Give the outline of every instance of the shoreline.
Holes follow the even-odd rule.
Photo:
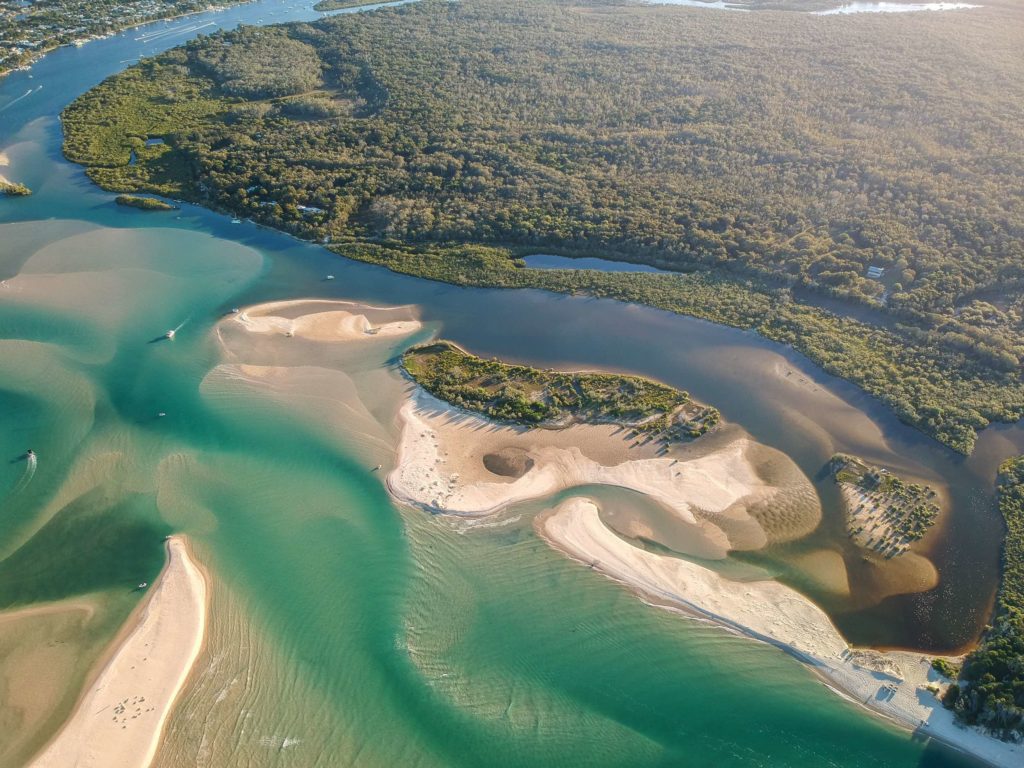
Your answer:
[[[823,511],[811,484],[787,456],[754,441],[736,425],[723,425],[713,434],[665,450],[615,424],[575,424],[556,429],[515,427],[494,422],[440,400],[418,387],[399,409],[400,433],[395,467],[386,477],[389,494],[401,502],[428,512],[482,518],[517,503],[538,499],[578,486],[593,484],[629,489],[649,497],[670,514],[678,537],[676,549],[698,557],[720,559],[732,550],[748,550],[803,537],[818,525]],[[771,503],[786,511],[785,515],[764,514]],[[774,476],[770,483],[761,476],[766,467]]]
[[[114,640],[99,669],[83,691],[71,716],[43,749],[28,764],[34,768],[66,768],[70,766],[118,766],[122,768],[148,768],[160,747],[164,728],[206,642],[209,576],[192,557],[186,537],[178,535],[167,539],[168,561],[137,611]]]
[[[928,687],[943,687],[944,681],[930,666],[931,655],[906,651],[881,652],[850,647],[825,613],[806,597],[777,581],[732,582],[698,564],[633,548],[604,525],[592,500],[575,496],[535,519],[534,527],[541,539],[554,549],[629,589],[649,605],[683,614],[736,635],[768,644],[799,660],[830,690],[916,735],[931,738],[999,768],[1012,768],[1024,762],[1024,745],[1000,741],[974,728],[961,726]]]
[[[158,16],[111,30],[105,33],[92,35],[84,38],[80,38],[64,43],[60,43],[35,51],[31,58],[11,68],[0,70],[0,81],[15,72],[29,70],[37,63],[51,53],[66,47],[79,47],[90,42],[104,40],[124,32],[139,29],[161,21],[170,21],[198,15],[205,13],[212,13],[255,2],[258,0],[236,0],[233,2],[218,6],[214,5],[188,12],[164,16]]]

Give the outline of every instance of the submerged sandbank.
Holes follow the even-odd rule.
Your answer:
[[[184,537],[172,537],[167,542],[168,563],[153,586],[130,634],[117,644],[100,672],[85,690],[73,715],[47,747],[30,763],[35,768],[54,768],[91,767],[146,768],[154,758],[167,719],[203,646],[206,631],[207,585],[203,573],[191,557]]]
[[[946,682],[930,666],[930,657],[910,652],[883,652],[851,649],[825,613],[805,596],[775,581],[734,582],[688,560],[644,551],[622,539],[601,522],[596,503],[586,498],[571,498],[535,521],[539,533],[550,545],[574,559],[631,588],[650,604],[677,609],[737,633],[775,646],[798,658],[852,699],[924,736],[936,738],[999,766],[1020,766],[1024,760],[1024,745],[1006,744],[975,729],[961,727],[928,686],[940,690]]]

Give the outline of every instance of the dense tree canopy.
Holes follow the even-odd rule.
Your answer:
[[[835,18],[796,13],[715,13],[678,7],[590,2],[466,0],[456,3],[427,0],[407,6],[273,28],[243,29],[202,39],[129,70],[82,97],[65,113],[66,153],[106,187],[186,196],[312,238],[333,240],[348,255],[452,282],[580,289],[606,279],[601,292],[758,330],[799,349],[831,372],[850,378],[892,406],[903,418],[961,450],[970,450],[974,431],[994,419],[1017,419],[1024,411],[1020,364],[1024,351],[1024,65],[1019,49],[1024,12],[1004,6],[957,14],[898,14]],[[499,257],[501,248],[612,256],[710,277],[704,281],[617,277],[539,276]],[[861,323],[792,301],[795,288],[802,298],[841,296]],[[162,136],[166,145],[146,147],[149,136]]]

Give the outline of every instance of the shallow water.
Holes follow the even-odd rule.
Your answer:
[[[426,325],[418,340],[438,331],[480,353],[563,367],[603,367],[641,372],[688,389],[765,443],[786,453],[817,483],[827,518],[810,539],[724,565],[740,576],[759,568],[781,573],[829,605],[846,634],[863,643],[952,647],[971,640],[983,622],[995,583],[1000,526],[990,502],[993,467],[1024,443],[1020,427],[999,427],[984,436],[974,457],[965,461],[899,423],[857,389],[817,372],[799,357],[744,333],[640,307],[526,291],[467,290],[420,281],[337,258],[319,248],[186,205],[181,212],[151,213],[121,208],[60,158],[57,113],[70,99],[138,55],[187,38],[130,33],[56,53],[0,83],[0,146],[11,158],[5,174],[34,188],[31,198],[0,201],[0,519],[0,607],[94,595],[108,610],[76,664],[80,675],[134,603],[133,585],[153,579],[162,564],[162,537],[173,530],[190,534],[216,582],[209,648],[168,734],[161,765],[669,765],[966,765],[971,763],[939,746],[921,744],[828,692],[802,667],[781,653],[643,604],[629,593],[556,554],[534,536],[529,517],[544,504],[524,505],[491,524],[472,527],[392,506],[373,466],[391,461],[392,406],[404,385],[389,369],[405,341],[326,353],[295,338],[296,345],[252,344],[227,361],[214,327],[231,308],[262,301],[313,296],[412,306]],[[885,598],[877,576],[842,544],[834,495],[818,471],[834,450],[855,452],[943,485],[952,509],[930,549],[944,581],[926,594]],[[192,24],[315,17],[306,7],[268,2],[196,17]],[[244,361],[287,369],[272,387],[247,383],[218,365]],[[855,600],[835,598],[825,581],[843,566],[863,588]],[[609,514],[644,506],[606,488]],[[20,490],[29,446],[39,455],[35,474]],[[71,705],[73,691],[51,705],[50,728]],[[366,406],[361,412],[338,405],[353,392]],[[21,764],[0,751],[0,766]],[[179,325],[173,342],[158,338]],[[26,740],[46,737],[41,725]]]

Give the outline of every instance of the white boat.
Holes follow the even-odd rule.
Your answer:
[[[173,340],[175,336],[176,332],[174,329],[170,329],[172,330],[168,330],[164,335],[164,338],[171,340]]]
[[[235,218],[230,222],[233,224],[242,224],[241,219]]]
[[[138,589],[145,589],[148,585],[148,583],[147,582],[143,582],[138,585]]]

